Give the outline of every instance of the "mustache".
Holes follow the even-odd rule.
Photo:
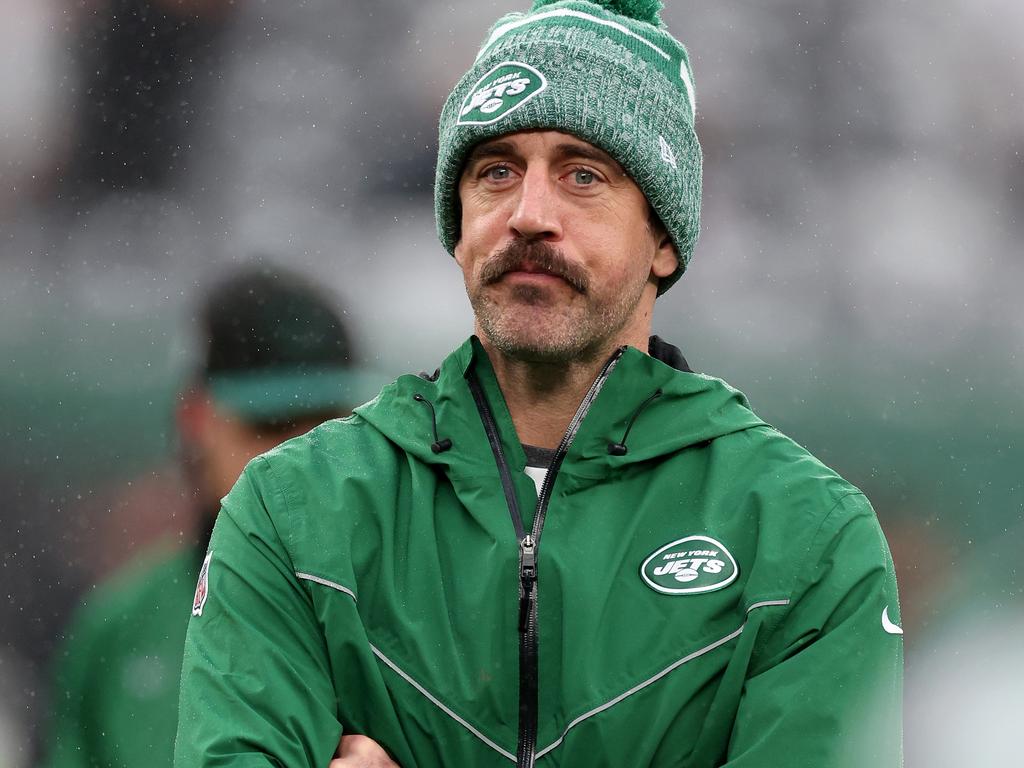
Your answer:
[[[490,285],[500,280],[506,273],[520,269],[526,262],[535,268],[555,275],[566,281],[577,293],[586,294],[589,288],[589,279],[583,268],[569,261],[560,250],[546,242],[516,238],[495,254],[488,263],[483,266],[480,273],[480,280],[483,285]]]

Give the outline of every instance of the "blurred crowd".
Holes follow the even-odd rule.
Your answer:
[[[390,1],[361,4],[306,0],[3,0],[0,81],[0,534],[0,768],[33,764],[51,706],[50,664],[80,597],[150,544],[185,545],[195,525],[174,419],[175,395],[196,363],[194,302],[214,280],[239,265],[283,264],[317,283],[342,306],[369,396],[389,375],[432,368],[471,326],[458,274],[433,233],[432,191],[437,110],[498,13],[524,8],[528,0]],[[1014,0],[713,3],[668,0],[662,16],[692,53],[705,172],[702,236],[687,276],[657,308],[655,330],[680,340],[693,367],[723,377],[747,393],[756,409],[868,492],[890,540],[900,579],[907,645],[907,764],[933,767],[958,764],[988,748],[984,765],[1017,765],[1007,741],[1024,709],[1014,631],[1024,620],[1019,559],[1022,536],[1024,308],[1017,296],[1024,281],[1024,65],[1024,5]]]

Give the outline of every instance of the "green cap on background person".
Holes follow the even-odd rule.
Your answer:
[[[702,165],[701,149],[694,130],[695,94],[687,50],[668,31],[660,18],[660,0],[536,0],[528,13],[510,13],[493,25],[469,71],[460,79],[442,109],[439,127],[439,151],[435,182],[435,214],[439,238],[451,254],[460,237],[459,177],[468,154],[477,143],[518,131],[544,129],[565,131],[606,151],[621,164],[642,191],[674,243],[679,259],[677,270],[659,283],[659,295],[679,279],[689,263],[699,231]]]
[[[353,365],[351,338],[332,302],[310,282],[300,276],[272,266],[253,266],[227,277],[213,287],[203,303],[200,318],[204,348],[198,376],[214,401],[251,424],[295,421],[318,415],[327,417],[348,411],[366,396],[364,378]]]

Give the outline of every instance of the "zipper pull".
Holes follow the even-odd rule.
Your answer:
[[[521,557],[520,574],[522,589],[522,595],[520,599],[519,628],[520,633],[525,632],[532,613],[534,594],[534,587],[536,580],[536,547],[532,535],[527,534],[520,542]]]
[[[521,579],[525,587],[528,582],[532,582],[536,580],[536,549],[534,540],[532,535],[528,534],[520,541],[521,557]]]

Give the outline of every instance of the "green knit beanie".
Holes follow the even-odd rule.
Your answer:
[[[490,32],[470,70],[458,82],[442,109],[439,127],[439,151],[435,182],[435,215],[440,240],[451,254],[460,236],[461,212],[457,186],[466,158],[476,144],[505,134],[532,129],[554,129],[567,132],[610,153],[635,181],[666,228],[678,251],[679,265],[674,274],[660,281],[659,294],[668,289],[685,271],[698,235],[701,192],[701,151],[694,129],[695,102],[692,75],[686,49],[670,35],[660,18],[661,0],[536,0],[528,13],[512,13],[500,19]]]

